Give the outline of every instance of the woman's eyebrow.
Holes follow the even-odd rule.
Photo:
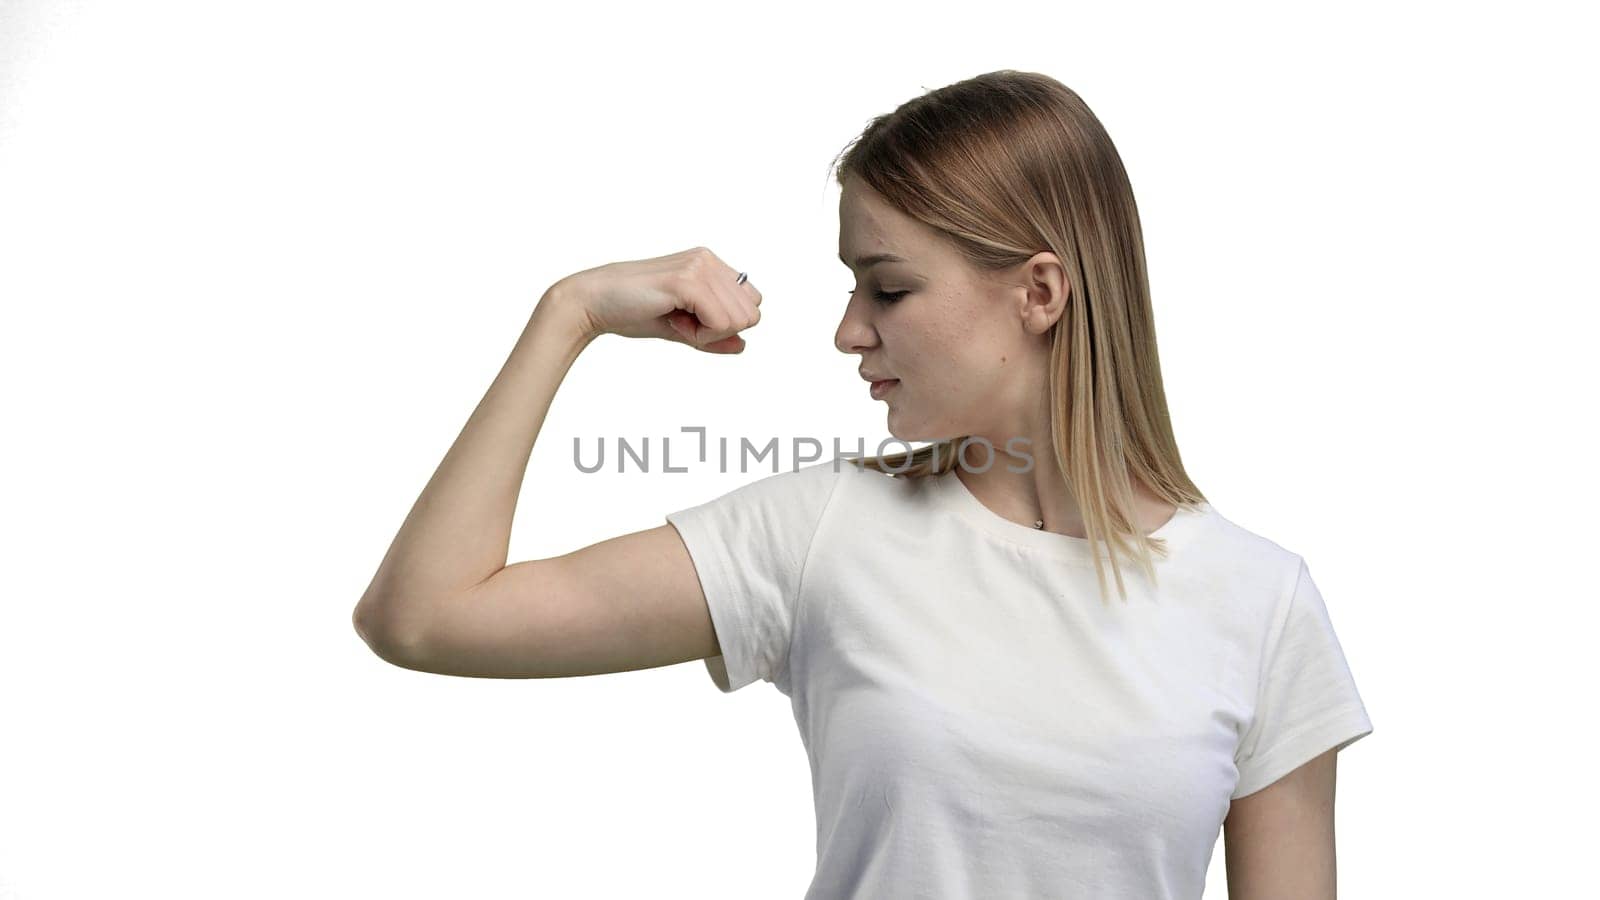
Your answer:
[[[909,260],[893,254],[884,253],[868,255],[857,258],[855,267],[862,268],[868,268],[881,262],[909,262]],[[841,253],[839,258],[842,263],[849,265]]]

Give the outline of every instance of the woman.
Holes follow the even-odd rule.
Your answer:
[[[1042,75],[1002,70],[936,90],[874,120],[840,163],[840,255],[858,278],[834,338],[886,406],[892,435],[933,444],[892,458],[824,462],[763,478],[698,506],[668,514],[668,523],[552,558],[505,565],[513,508],[532,446],[560,380],[586,343],[603,333],[674,340],[708,352],[739,353],[762,294],[705,248],[576,272],[545,292],[510,358],[403,525],[355,614],[358,630],[380,656],[406,668],[477,677],[563,677],[661,666],[701,657],[722,692],[765,679],[791,698],[813,768],[819,857],[808,897],[1199,897],[1220,827],[1232,898],[1334,898],[1334,754],[1373,730],[1305,560],[1221,517],[1184,473],[1165,406],[1134,195],[1113,144],[1077,94]]]

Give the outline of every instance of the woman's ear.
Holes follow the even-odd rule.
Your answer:
[[[1022,264],[1022,315],[1025,328],[1031,333],[1040,334],[1048,332],[1063,315],[1070,296],[1070,286],[1064,269],[1055,253],[1042,251]]]

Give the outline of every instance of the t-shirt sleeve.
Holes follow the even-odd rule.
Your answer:
[[[1342,749],[1371,733],[1373,729],[1323,600],[1304,560],[1300,559],[1294,588],[1276,612],[1273,636],[1269,638],[1254,715],[1240,742],[1235,762],[1239,777],[1231,798],[1239,798],[1264,788],[1329,749]]]
[[[802,576],[812,540],[841,473],[852,464],[842,459],[772,474],[702,504],[666,514],[682,538],[698,574],[722,654],[703,660],[713,682],[724,694],[733,692],[760,678],[788,693],[788,654]]]

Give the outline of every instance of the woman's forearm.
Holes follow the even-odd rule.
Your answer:
[[[586,316],[562,282],[557,282],[543,295],[505,363],[414,504],[354,612],[355,626],[366,640],[403,644],[419,635],[432,604],[446,602],[496,573],[506,565],[514,512],[528,460],[557,389],[574,361],[593,338]]]

